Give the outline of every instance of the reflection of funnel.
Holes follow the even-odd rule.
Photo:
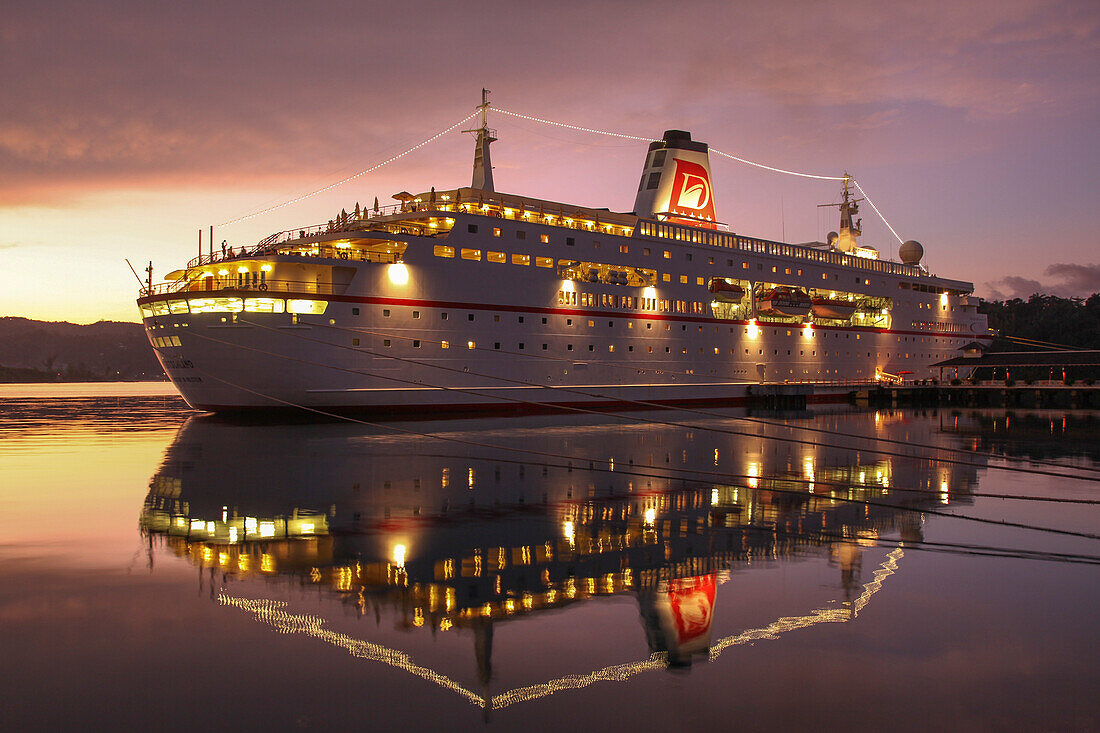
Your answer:
[[[651,651],[667,652],[669,667],[689,667],[694,655],[707,653],[710,647],[711,631],[716,593],[716,574],[676,579],[660,583],[653,592],[643,594],[639,597]]]

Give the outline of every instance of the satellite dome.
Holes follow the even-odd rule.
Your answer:
[[[916,265],[920,263],[924,253],[923,246],[918,242],[914,240],[908,240],[901,245],[899,249],[899,255],[902,262],[908,265]]]
[[[834,231],[830,231],[827,236],[827,244],[831,245],[835,244],[839,237],[838,233]]]

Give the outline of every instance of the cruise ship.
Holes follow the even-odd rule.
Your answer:
[[[676,129],[648,145],[633,212],[617,212],[496,191],[490,154],[497,133],[486,125],[484,103],[476,138],[471,186],[394,194],[395,204],[345,210],[325,224],[274,233],[251,247],[208,249],[160,282],[146,281],[138,300],[148,337],[165,372],[193,408],[214,411],[280,408],[413,414],[443,410],[511,412],[545,409],[736,403],[759,384],[804,383],[819,396],[845,393],[855,384],[934,377],[930,364],[952,357],[963,344],[991,338],[969,283],[937,277],[920,264],[924,249],[915,241],[904,242],[894,262],[860,242],[859,202],[845,177],[839,202],[840,226],[824,242],[786,243],[738,234],[718,219],[707,145]]]

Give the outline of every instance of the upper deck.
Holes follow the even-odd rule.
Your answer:
[[[172,273],[166,282],[143,291],[143,296],[167,293],[186,288],[188,270],[242,257],[287,255],[378,262],[393,261],[401,255],[393,243],[404,237],[446,237],[454,228],[457,216],[498,219],[610,236],[667,243],[683,247],[731,251],[806,262],[919,280],[913,288],[968,295],[973,289],[972,283],[936,277],[920,266],[850,254],[830,248],[786,243],[712,229],[641,218],[636,215],[466,187],[418,194],[396,194],[399,204],[344,213],[324,224],[296,228],[274,233],[255,245],[201,255],[189,261],[185,269]]]

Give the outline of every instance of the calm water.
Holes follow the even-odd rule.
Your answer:
[[[970,520],[978,518],[1093,535],[1100,531],[1100,506],[987,496],[1098,500],[1100,417],[1090,413],[830,410],[798,415],[666,412],[614,417],[573,416],[369,425],[345,423],[241,424],[188,412],[178,397],[115,386],[107,391],[0,393],[0,702],[5,728],[306,729],[349,725],[375,729],[836,730],[1085,730],[1100,727],[1097,661],[1100,540]],[[1005,470],[1007,466],[1086,476],[1087,480]]]

